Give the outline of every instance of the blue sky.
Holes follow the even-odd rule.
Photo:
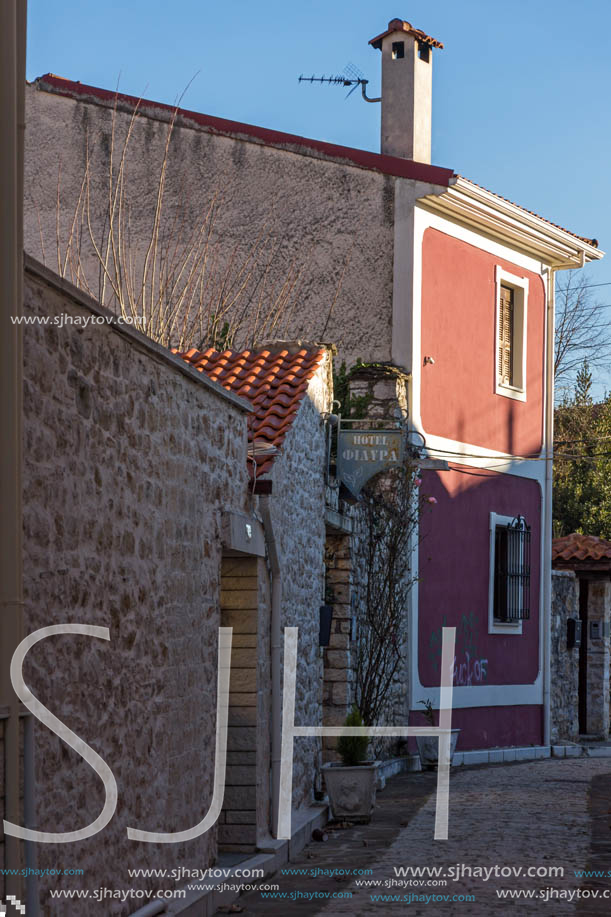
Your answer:
[[[379,105],[367,105],[356,92],[347,100],[344,88],[297,83],[298,75],[341,72],[350,61],[370,79],[370,95],[379,94],[380,54],[369,47],[368,40],[383,31],[391,18],[402,17],[445,43],[445,50],[434,53],[433,163],[452,169],[581,235],[595,237],[610,256],[587,270],[592,283],[610,283],[595,289],[601,306],[611,303],[611,119],[608,112],[611,95],[611,4],[606,0],[585,0],[578,6],[565,0],[473,0],[376,4],[362,0],[311,0],[300,4],[272,0],[256,3],[234,0],[230,7],[213,0],[182,0],[161,4],[132,0],[93,3],[88,0],[64,0],[56,5],[44,0],[28,0],[28,80],[47,72],[107,88],[173,104],[185,90],[182,107],[364,149],[379,150]],[[611,308],[601,308],[601,318],[611,319]],[[611,375],[600,381],[611,385]]]

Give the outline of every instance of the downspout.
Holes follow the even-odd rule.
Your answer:
[[[547,288],[546,368],[545,434],[545,492],[544,547],[543,568],[544,586],[543,647],[544,661],[543,670],[544,678],[543,693],[544,715],[544,746],[550,745],[551,735],[551,591],[552,587],[551,574],[552,510],[553,444],[554,397],[555,314],[555,268],[551,267],[548,269]]]
[[[550,745],[551,737],[551,630],[552,578],[553,494],[553,451],[555,379],[555,274],[557,270],[579,269],[585,266],[585,252],[581,250],[579,263],[571,262],[557,264],[548,268],[547,297],[546,370],[545,435],[545,491],[544,552],[543,566],[544,584],[544,691],[543,695],[544,711],[544,745]]]
[[[271,753],[272,763],[272,784],[271,789],[272,833],[277,839],[278,833],[278,819],[281,749],[281,649],[282,645],[281,618],[281,600],[282,592],[281,571],[271,515],[271,504],[269,496],[263,494],[260,498],[260,509],[263,523],[272,580],[271,601],[271,665],[272,749]]]
[[[11,685],[9,671],[11,656],[22,636],[23,595],[22,576],[22,327],[11,322],[11,316],[22,314],[23,300],[23,224],[21,215],[23,182],[23,143],[19,128],[23,121],[23,105],[25,82],[25,0],[4,0],[0,4],[0,110],[4,133],[0,151],[0,307],[2,326],[0,336],[0,429],[4,437],[0,471],[0,504],[2,508],[2,521],[0,526],[0,703],[4,707],[5,776],[5,818],[21,825],[20,798],[20,705]],[[21,880],[20,841],[5,834],[5,893],[21,898]]]

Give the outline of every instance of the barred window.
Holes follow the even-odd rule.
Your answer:
[[[530,618],[530,557],[531,531],[523,516],[517,516],[507,524],[496,524],[494,532],[494,619],[500,622],[509,623],[521,621]]]

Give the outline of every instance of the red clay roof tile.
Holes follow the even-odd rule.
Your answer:
[[[325,354],[324,347],[313,350],[302,348],[295,353],[285,348],[273,353],[268,347],[258,352],[225,350],[221,353],[212,349],[201,352],[193,348],[183,352],[173,351],[199,371],[205,373],[224,387],[249,400],[255,410],[248,418],[249,468],[253,473],[253,463],[256,463],[256,478],[262,477],[271,470],[275,453],[280,447],[297,413],[307,390],[309,382],[322,362]]]
[[[408,22],[395,18],[388,23],[388,29],[384,32],[370,40],[369,44],[376,49],[381,49],[383,39],[390,34],[401,31],[414,36],[416,40],[420,42],[436,48],[443,49],[444,46],[442,42],[428,35],[421,30],[414,27]]]
[[[590,536],[577,533],[573,533],[569,535],[554,539],[552,543],[552,563],[554,567],[576,569],[591,567],[598,569],[611,569],[611,542],[596,536]]]

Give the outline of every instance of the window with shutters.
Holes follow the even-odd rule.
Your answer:
[[[489,591],[489,633],[520,634],[522,630],[522,621],[530,618],[530,555],[531,531],[524,517],[520,515],[513,517],[490,513],[490,568]]]
[[[512,275],[497,266],[496,273],[496,313],[495,317],[496,337],[495,371],[496,375],[496,394],[520,400],[526,400],[526,330],[528,287],[528,279]]]

